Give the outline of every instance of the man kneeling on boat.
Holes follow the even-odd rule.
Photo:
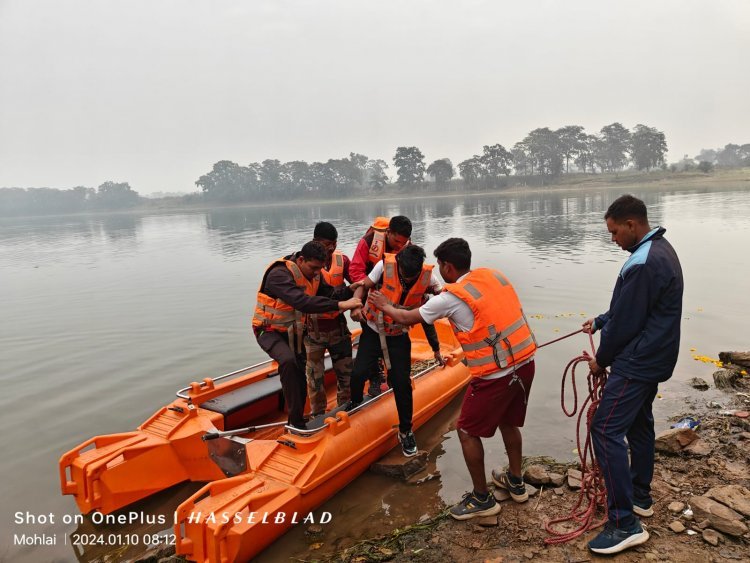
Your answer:
[[[496,485],[507,490],[514,501],[525,502],[529,498],[521,476],[522,442],[520,428],[524,424],[528,397],[534,374],[534,355],[536,343],[513,286],[501,272],[486,268],[471,269],[471,252],[467,242],[459,238],[452,238],[441,243],[435,251],[440,273],[447,284],[440,295],[431,299],[418,309],[404,310],[393,307],[381,293],[370,293],[370,300],[387,315],[404,326],[421,322],[433,323],[440,318],[448,318],[465,355],[465,360],[473,376],[464,398],[457,426],[463,453],[473,484],[473,491],[466,494],[461,502],[450,509],[451,516],[460,520],[497,514],[501,508],[487,487],[482,438],[491,438],[499,428],[508,455],[509,471],[492,470],[492,480]]]
[[[382,357],[386,366],[388,383],[393,389],[399,420],[399,439],[404,455],[408,457],[417,455],[417,445],[412,429],[413,402],[411,382],[411,342],[407,327],[398,323],[368,300],[362,312],[352,312],[352,319],[356,321],[360,314],[366,319],[360,337],[358,351],[351,376],[351,400],[348,410],[355,408],[363,401],[364,383],[377,359]],[[425,252],[420,246],[411,245],[405,247],[396,254],[385,254],[384,259],[375,266],[367,277],[362,280],[363,286],[355,290],[355,297],[361,296],[364,290],[379,286],[386,302],[397,304],[398,308],[411,309],[423,304],[427,294],[439,292],[442,286],[432,272],[433,266],[424,264]],[[424,324],[425,334],[437,360],[442,363],[439,341],[434,326]]]
[[[320,273],[327,259],[327,250],[318,242],[312,241],[305,244],[300,251],[273,262],[265,271],[257,295],[257,302],[253,319],[253,330],[259,345],[271,358],[278,362],[283,395],[288,409],[288,423],[298,428],[306,428],[303,414],[307,393],[305,369],[306,359],[303,337],[307,314],[350,310],[361,307],[361,299],[352,297],[352,290],[348,287],[333,288],[321,278]]]

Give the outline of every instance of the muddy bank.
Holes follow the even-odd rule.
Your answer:
[[[750,381],[746,376],[725,394],[725,398],[718,407],[713,401],[701,402],[699,391],[690,412],[675,412],[670,422],[675,423],[689,416],[700,421],[698,428],[667,431],[658,443],[653,487],[654,516],[642,519],[652,536],[646,544],[616,556],[616,560],[632,562],[645,560],[683,562],[749,561],[750,554],[750,419],[746,418],[750,403]],[[566,475],[569,469],[577,469],[574,464],[562,464],[546,458],[526,458],[523,468],[536,467],[532,471],[546,471],[551,482],[543,485],[544,475],[537,475],[537,486],[532,488],[533,495],[527,503],[516,504],[500,491],[495,491],[503,509],[498,517],[458,522],[449,517],[445,511],[384,535],[364,540],[343,550],[332,552],[326,550],[324,531],[313,529],[307,534],[310,544],[309,555],[299,560],[360,562],[381,561],[424,561],[429,562],[464,561],[511,562],[532,560],[578,562],[607,559],[591,554],[585,544],[597,532],[590,532],[567,544],[546,546],[544,522],[568,514],[578,497],[575,480]]]

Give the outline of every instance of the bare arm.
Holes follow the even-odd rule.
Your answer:
[[[375,283],[368,277],[366,276],[356,283],[351,285],[350,287],[355,286],[354,295],[355,298],[361,299],[366,291],[374,287]]]

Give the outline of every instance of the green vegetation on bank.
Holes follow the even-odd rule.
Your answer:
[[[24,216],[109,211],[193,208],[298,201],[322,201],[453,193],[471,193],[512,188],[519,189],[544,186],[598,186],[606,184],[636,184],[702,177],[714,172],[726,179],[727,170],[750,166],[750,144],[728,144],[722,149],[704,149],[694,158],[686,157],[668,166],[665,161],[667,146],[664,134],[640,123],[630,131],[617,122],[602,128],[598,135],[588,135],[581,126],[569,126],[554,130],[538,127],[509,150],[499,144],[483,146],[482,152],[457,164],[459,178],[450,159],[440,158],[426,166],[424,154],[416,147],[397,147],[393,160],[397,179],[391,184],[386,173],[388,163],[352,152],[348,157],[320,162],[266,160],[244,166],[225,160],[218,162],[195,182],[201,192],[157,198],[143,198],[127,183],[105,182],[95,189],[81,186],[65,190],[46,188],[0,188],[0,216]]]

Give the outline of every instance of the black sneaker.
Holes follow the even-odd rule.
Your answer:
[[[418,450],[414,434],[411,430],[405,434],[398,432],[398,438],[401,445],[403,454],[407,457],[411,457],[416,455]]]
[[[449,511],[451,516],[455,519],[460,520],[465,520],[477,517],[491,516],[499,513],[501,508],[492,494],[488,493],[486,499],[481,500],[477,494],[472,491],[463,496],[462,501],[453,506]]]
[[[642,503],[634,501],[633,504],[633,512],[637,515],[641,517],[649,517],[653,516],[654,512],[652,503]]]
[[[623,529],[617,528],[609,522],[605,525],[605,529],[601,532],[592,540],[588,544],[588,548],[595,553],[608,555],[618,553],[632,547],[645,543],[649,538],[649,534],[641,525],[638,520],[634,526],[629,529]]]
[[[527,501],[529,497],[524,483],[522,479],[513,476],[508,472],[503,472],[496,470],[492,470],[492,481],[497,486],[507,490],[513,500],[518,503],[522,503]]]

